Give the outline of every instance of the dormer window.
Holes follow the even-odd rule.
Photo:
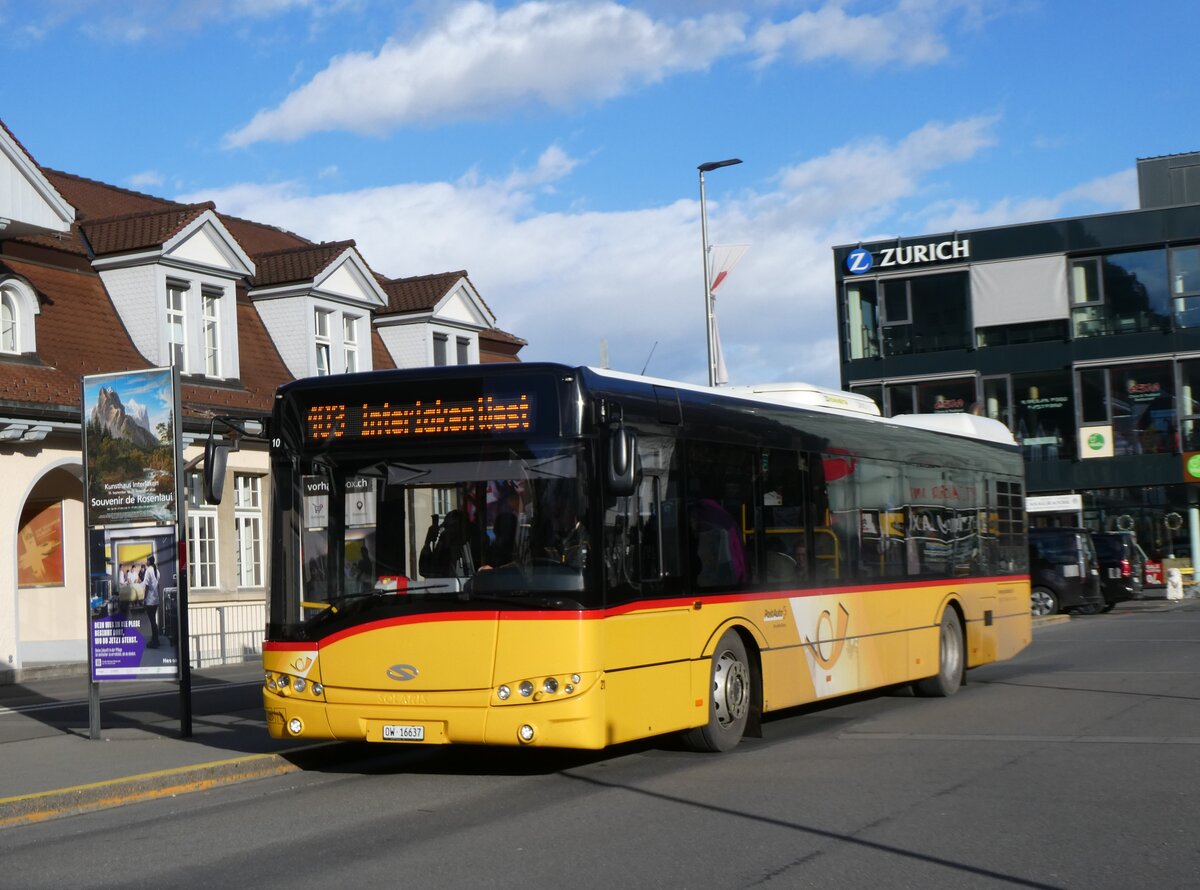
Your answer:
[[[15,301],[6,291],[0,294],[0,352],[9,353],[17,353],[17,312]]]
[[[188,373],[187,350],[186,299],[188,288],[186,283],[169,282],[167,288],[166,314],[170,362],[182,373]]]
[[[316,352],[316,376],[325,376],[330,374],[331,359],[330,318],[333,313],[327,310],[315,309],[314,337]]]
[[[205,369],[205,374],[210,377],[221,377],[220,352],[220,292],[205,288],[202,294],[202,319],[204,335]]]
[[[219,379],[236,373],[237,364],[236,355],[229,354],[234,345],[227,341],[230,337],[226,329],[230,322],[223,288],[210,282],[199,282],[168,278],[166,282],[165,316],[167,360],[183,374]]]
[[[358,339],[357,335],[358,319],[350,315],[343,315],[343,340],[345,371],[351,373],[358,371]]]
[[[0,279],[0,355],[22,355],[36,352],[34,320],[40,309],[36,294],[30,286],[22,280],[17,278]]]

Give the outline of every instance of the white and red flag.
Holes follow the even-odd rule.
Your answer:
[[[746,244],[711,246],[711,268],[710,300],[712,300],[714,353],[716,366],[714,378],[717,385],[728,384],[728,376],[720,341],[716,315],[715,296],[718,289],[726,279],[748,249],[750,245]]]

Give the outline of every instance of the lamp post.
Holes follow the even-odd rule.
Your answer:
[[[724,167],[741,164],[741,159],[733,158],[720,161],[708,162],[698,165],[699,177],[701,225],[702,229],[702,247],[704,278],[707,344],[708,384],[711,388],[716,385],[716,352],[714,338],[714,320],[711,281],[710,256],[707,229],[707,222],[705,196],[705,173]]]

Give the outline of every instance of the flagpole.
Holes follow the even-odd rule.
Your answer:
[[[721,161],[703,163],[698,166],[699,175],[700,205],[705,303],[707,347],[708,381],[709,387],[715,387],[717,382],[716,361],[716,353],[714,339],[714,318],[713,299],[711,287],[710,250],[708,241],[705,190],[705,173],[719,168],[743,163],[740,159],[734,158]]]

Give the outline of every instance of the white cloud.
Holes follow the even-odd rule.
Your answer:
[[[922,216],[924,231],[946,231],[997,226],[1105,212],[1136,209],[1138,205],[1136,170],[1130,169],[1089,181],[1049,197],[1003,198],[984,208],[974,202],[963,200],[939,203],[926,208]]]
[[[681,200],[663,206],[617,212],[539,213],[535,193],[550,178],[567,174],[576,162],[553,146],[529,169],[492,182],[469,173],[455,182],[399,184],[347,193],[312,196],[299,183],[206,190],[183,200],[215,200],[220,211],[280,225],[319,241],[354,237],[369,265],[393,278],[466,268],[503,328],[528,340],[523,359],[598,363],[602,338],[607,343],[612,367],[637,373],[654,350],[648,374],[700,382],[706,379],[705,324],[697,201]],[[893,144],[878,139],[844,146],[778,173],[773,190],[728,196],[718,188],[709,192],[710,239],[715,243],[750,243],[750,250],[721,290],[716,312],[732,383],[803,379],[835,387],[838,381],[832,247],[867,237],[875,228],[894,224],[893,207],[915,202],[928,222],[969,208],[919,202],[946,167],[975,158],[994,142],[995,117],[926,124]],[[1081,185],[1049,200],[1046,206],[1087,198],[1096,202],[1128,199],[1128,178],[1123,174]],[[1032,198],[1006,209],[1022,214],[1037,206]]]
[[[165,181],[164,175],[157,171],[149,170],[131,175],[126,182],[133,188],[139,190],[146,190],[161,187]]]
[[[744,40],[737,15],[711,15],[670,24],[654,21],[644,13],[613,2],[562,3],[528,2],[503,10],[484,2],[471,2],[455,7],[426,31],[409,40],[392,39],[376,53],[351,53],[339,57],[275,108],[259,111],[247,125],[225,136],[227,147],[240,147],[266,139],[292,141],[318,131],[343,130],[369,134],[383,133],[402,125],[464,118],[493,118],[531,104],[560,108],[608,99],[680,71],[701,70]]]
[[[763,23],[752,36],[749,44],[757,54],[756,65],[766,66],[786,57],[804,63],[838,60],[866,69],[897,65],[912,66],[935,64],[948,57],[949,51],[941,32],[948,18],[959,12],[967,29],[977,27],[984,14],[977,0],[902,0],[892,8],[881,12],[856,14],[847,11],[845,0],[832,0],[818,8],[802,12],[788,21]]]

